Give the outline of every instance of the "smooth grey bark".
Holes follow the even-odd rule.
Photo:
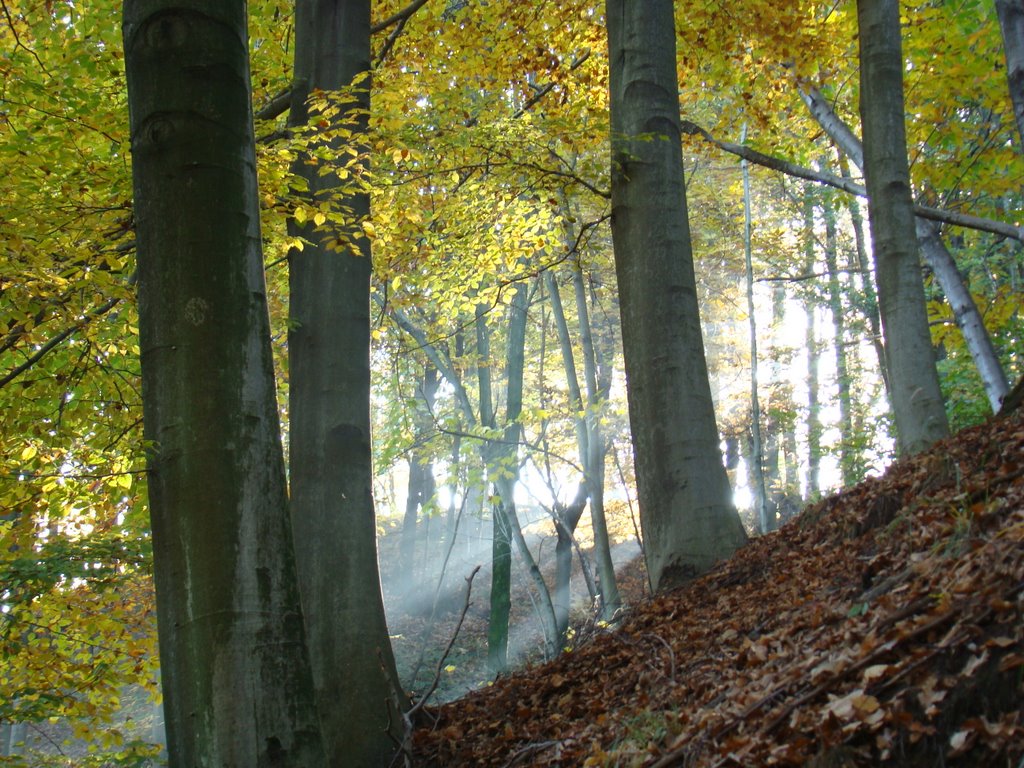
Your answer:
[[[954,321],[959,328],[980,376],[992,411],[996,413],[1009,390],[1009,384],[993,343],[972,295],[961,274],[951,253],[934,225],[930,222],[918,218],[915,223],[917,237],[927,261],[940,285],[953,312]]]
[[[515,505],[514,491],[519,475],[518,449],[521,436],[521,426],[518,421],[521,415],[525,361],[525,337],[529,288],[524,284],[519,284],[509,308],[508,334],[506,341],[506,395],[504,428],[500,439],[486,439],[481,446],[481,455],[495,491],[496,502],[492,506],[494,529],[492,544],[492,579],[488,647],[489,666],[494,673],[506,669],[511,575],[511,542],[515,544],[540,597],[540,618],[545,637],[546,651],[549,657],[557,653],[557,636],[555,612],[550,593],[522,532]],[[497,428],[492,392],[490,339],[486,307],[478,307],[476,319],[478,364],[477,369],[479,393],[480,425],[493,430]]]
[[[290,471],[292,514],[301,592],[322,728],[331,765],[388,765],[396,750],[405,700],[398,685],[380,589],[372,481],[370,418],[370,245],[359,225],[369,214],[369,192],[344,186],[334,173],[319,173],[337,157],[336,146],[314,134],[306,134],[310,143],[292,170],[306,179],[308,189],[297,197],[300,202],[332,211],[332,218],[320,229],[291,222],[292,231],[306,239],[305,247],[290,251],[289,361]],[[294,81],[289,124],[303,127],[309,120],[307,97],[315,89],[331,93],[347,87],[370,70],[370,0],[299,0],[296,4]],[[367,125],[369,82],[365,80],[346,96],[339,118],[355,131],[347,143],[358,142]]]
[[[683,176],[673,8],[672,0],[606,0],[606,14],[609,42],[611,131],[612,225],[629,407],[645,553],[653,589],[661,590],[685,583],[745,543],[745,532],[731,500],[731,492],[721,456],[700,325]]]
[[[191,768],[325,766],[300,610],[275,393],[261,248],[245,3],[241,0],[210,5],[193,0],[127,0],[123,20],[133,159],[134,204],[137,238],[145,436],[150,447],[148,477],[161,662],[170,765]]]
[[[1007,74],[1008,88],[1014,111],[1014,115],[1020,141],[1019,150],[1024,153],[1024,0],[995,0],[995,6],[1001,29]]]
[[[902,74],[903,67],[898,0],[857,0],[860,53],[860,108],[864,139],[864,173],[869,196],[869,224],[875,256],[879,303],[890,378],[892,402],[900,451],[907,454],[918,453],[948,434],[949,430],[932,349],[917,244],[907,156]]]
[[[767,533],[770,529],[768,514],[768,504],[764,467],[764,454],[761,427],[761,411],[758,390],[758,362],[757,325],[754,300],[754,288],[752,258],[751,190],[749,165],[746,160],[741,160],[744,209],[744,245],[746,288],[749,334],[751,415],[751,478],[754,491],[755,507],[760,533]],[[746,125],[744,125],[742,143],[746,137]]]
[[[408,453],[408,476],[406,504],[399,547],[403,599],[409,611],[418,601],[421,592],[415,576],[415,546],[418,534],[418,521],[420,513],[426,510],[436,491],[436,483],[433,473],[433,462],[426,441],[432,426],[432,418],[439,382],[437,369],[427,362],[416,388],[418,397],[413,417],[414,425],[413,444]],[[429,562],[429,553],[425,551],[424,561]],[[454,519],[454,510],[449,514]]]
[[[572,277],[583,356],[587,407],[585,421],[588,437],[586,465],[586,478],[591,504],[591,515],[595,539],[595,553],[603,614],[608,619],[621,607],[621,599],[615,575],[604,505],[604,481],[608,446],[601,424],[600,410],[608,398],[611,389],[612,371],[610,363],[612,340],[610,330],[603,333],[592,322],[581,263],[577,257],[572,264]]]
[[[1006,377],[980,313],[950,253],[933,223],[918,215],[914,225],[922,258],[931,269],[953,311],[955,321],[960,329],[969,352],[982,379],[991,406],[996,413],[1008,387]],[[801,96],[821,126],[858,168],[864,169],[864,152],[862,143],[836,114],[821,94],[815,89],[801,90]],[[887,378],[887,388],[892,401],[892,382]]]
[[[495,487],[501,500],[501,508],[509,527],[509,532],[537,592],[539,601],[538,612],[545,639],[546,653],[549,659],[558,654],[558,635],[553,602],[546,583],[526,540],[517,513],[514,497],[514,489],[519,477],[519,444],[522,438],[521,422],[525,364],[525,339],[530,288],[524,283],[519,283],[509,309],[508,332],[506,342],[506,384],[505,427],[502,441],[494,445],[496,460],[488,469],[496,475]]]
[[[601,587],[599,593],[602,617],[608,618],[620,607],[621,603],[614,574],[603,504],[605,442],[600,429],[598,412],[601,398],[598,393],[596,357],[581,272],[577,263],[572,272],[575,291],[587,390],[586,402],[580,387],[573,347],[556,277],[550,270],[544,274],[560,349],[577,439],[577,446],[584,475],[573,500],[568,504],[556,504],[556,558],[555,607],[559,636],[563,637],[568,627],[571,563],[573,547],[573,534],[589,499],[594,529],[594,550]]]
[[[807,378],[806,382],[807,396],[807,444],[808,458],[807,495],[809,499],[815,499],[820,493],[821,437],[822,432],[821,415],[819,366],[820,366],[820,345],[817,340],[816,321],[816,302],[809,297],[804,303],[806,318],[805,347],[807,354]],[[808,274],[814,274],[816,261],[815,248],[815,228],[813,188],[809,184],[805,190],[804,206],[805,270]]]
[[[867,321],[887,402],[889,398],[889,382],[876,292],[874,286],[872,265],[867,251],[864,221],[859,201],[852,196],[848,201],[848,207],[854,238],[856,262],[860,275],[861,310]],[[837,159],[843,178],[850,178],[849,161],[847,155],[841,148],[837,147]]]
[[[837,226],[833,200],[826,194],[821,197],[822,214],[825,226],[825,246],[824,251],[828,280],[827,289],[829,310],[832,318],[836,372],[836,386],[839,411],[838,427],[840,432],[839,459],[843,487],[850,487],[859,479],[856,475],[856,458],[853,453],[853,435],[851,381],[847,352],[847,326],[842,297],[844,293],[838,266]]]
[[[580,388],[570,335],[556,277],[552,270],[547,270],[544,277],[561,354],[568,392],[569,404],[574,413],[574,424],[577,441],[577,448],[584,474],[573,500],[567,504],[561,504],[556,500],[553,511],[555,516],[556,534],[555,559],[556,563],[553,602],[555,613],[556,628],[559,638],[563,640],[568,629],[571,604],[571,566],[573,550],[573,535],[585,509],[589,494],[587,479],[590,435],[587,429],[582,392]]]
[[[491,582],[488,627],[488,666],[493,675],[506,671],[509,626],[511,577],[511,532],[504,506],[506,498],[498,491],[492,503],[492,537]],[[476,368],[480,422],[480,426],[493,431],[497,428],[491,381],[491,367],[490,332],[487,325],[486,306],[477,306],[475,319],[477,364]],[[499,458],[498,449],[490,439],[481,444],[480,452],[485,469],[489,475]]]

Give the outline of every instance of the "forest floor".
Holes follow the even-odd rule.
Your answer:
[[[572,650],[547,663],[530,666],[456,700],[419,710],[410,763],[422,766],[706,766],[806,765],[815,768],[857,766],[1022,766],[1024,758],[1024,409],[959,434],[925,454],[896,462],[885,474],[810,506],[779,531],[754,539],[731,559],[679,590],[639,601],[611,628],[593,626]],[[459,635],[454,647],[481,642]]]

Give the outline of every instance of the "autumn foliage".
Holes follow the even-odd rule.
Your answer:
[[[414,738],[417,761],[442,766],[632,766],[809,765],[816,766],[925,765],[1018,765],[1024,753],[1024,721],[1021,710],[1024,663],[1024,413],[1019,412],[944,440],[926,454],[896,463],[886,473],[813,505],[778,532],[754,540],[730,560],[684,588],[646,601],[584,647],[427,713]]]

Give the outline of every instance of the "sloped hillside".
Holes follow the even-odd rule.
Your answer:
[[[765,765],[856,766],[1020,766],[1024,753],[1024,419],[1017,413],[959,434],[924,455],[896,463],[886,474],[814,505],[780,531],[753,541],[726,563],[681,590],[641,603],[613,630],[604,632],[580,649],[423,714],[413,739],[416,764],[440,766],[752,766]]]

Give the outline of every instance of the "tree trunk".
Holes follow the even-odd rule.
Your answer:
[[[573,535],[588,498],[591,502],[591,514],[594,530],[594,552],[598,567],[602,615],[607,618],[617,610],[621,604],[614,573],[603,503],[605,442],[600,429],[600,415],[597,411],[608,394],[598,381],[598,364],[581,269],[578,263],[573,265],[573,281],[584,361],[584,372],[587,394],[585,402],[580,386],[567,323],[555,275],[549,271],[546,275],[554,322],[559,339],[571,406],[574,411],[578,452],[584,472],[584,482],[574,501],[562,510],[561,521],[557,525],[556,562],[566,566],[556,568],[555,602],[557,623],[561,626],[562,618],[558,604],[561,597],[568,599],[569,585],[560,580],[570,578]],[[564,619],[568,621],[568,605],[566,601]]]
[[[573,535],[585,508],[589,493],[587,483],[590,434],[587,428],[584,405],[567,324],[554,271],[549,270],[544,274],[555,327],[559,342],[569,397],[569,405],[575,414],[574,419],[578,453],[584,472],[584,479],[579,485],[574,499],[568,506],[555,501],[553,512],[555,518],[556,536],[555,560],[556,564],[553,600],[556,626],[559,638],[563,639],[568,628],[571,603],[571,568],[573,552]]]
[[[934,223],[918,217],[915,222],[916,234],[927,262],[940,285],[953,312],[954,321],[962,333],[965,343],[978,371],[993,413],[998,412],[1002,402],[1009,390],[1008,382],[994,346],[968,287],[965,283],[952,255],[940,236]]]
[[[132,140],[145,436],[151,448],[148,477],[163,686],[171,766],[324,766],[325,762],[303,634],[275,393],[262,258],[250,89],[245,2],[223,2],[204,8],[171,0],[128,0],[124,5],[124,32]]]
[[[372,483],[370,420],[370,246],[360,226],[369,214],[369,194],[332,174],[321,174],[316,150],[335,156],[335,143],[313,136],[309,150],[301,153],[293,171],[305,177],[308,189],[296,204],[328,211],[329,219],[320,227],[293,221],[293,231],[306,239],[305,247],[290,252],[290,321],[289,325],[291,502],[302,597],[322,725],[331,764],[386,765],[395,752],[404,702],[397,681],[380,590]],[[296,7],[295,76],[290,122],[297,126],[309,123],[307,96],[315,90],[329,92],[348,87],[370,70],[370,0],[298,0]],[[355,132],[346,142],[359,146],[367,128],[370,83],[362,81],[356,91],[346,94],[338,118]]]
[[[488,629],[488,662],[491,673],[497,675],[507,670],[507,654],[509,627],[511,574],[511,534],[509,521],[504,507],[505,499],[497,492],[492,503],[492,539],[491,556],[492,572]],[[481,306],[476,309],[477,371],[479,399],[480,425],[485,428],[496,428],[491,382],[491,370],[490,333],[487,325],[486,308]],[[481,447],[481,457],[488,476],[498,460],[496,445],[487,440]]]
[[[779,426],[776,420],[769,418],[766,426],[763,451],[764,457],[764,466],[763,475],[765,482],[766,502],[766,531],[776,530],[779,523],[779,513],[782,508],[785,495],[782,484],[780,458],[780,439]]]
[[[864,223],[860,203],[856,196],[849,196],[848,201],[848,209],[854,236],[854,244],[860,277],[860,291],[862,298],[862,311],[867,321],[875,354],[887,401],[890,399],[890,390],[877,298],[874,287],[872,265],[867,253]],[[842,177],[850,178],[849,162],[845,151],[840,148],[836,151]]]
[[[608,619],[621,607],[621,600],[615,575],[604,505],[604,487],[606,460],[608,447],[601,425],[601,411],[610,393],[612,373],[608,360],[611,356],[612,336],[611,332],[597,333],[591,319],[581,264],[577,258],[573,265],[572,277],[584,360],[584,373],[587,395],[587,405],[585,421],[588,437],[585,465],[595,543],[594,551],[597,567],[603,616]]]
[[[409,471],[405,511],[400,542],[401,589],[407,611],[415,607],[422,594],[415,573],[415,546],[417,538],[419,514],[428,506],[436,491],[436,484],[433,473],[433,464],[429,450],[424,443],[433,423],[432,416],[439,382],[436,368],[427,361],[421,380],[416,389],[422,404],[417,403],[414,419],[413,447],[409,451],[408,465]],[[424,563],[430,562],[429,549],[425,549]],[[455,518],[452,510],[449,518]]]
[[[499,494],[492,505],[492,574],[488,631],[488,666],[491,673],[496,675],[507,671],[507,659],[510,605],[511,569],[511,538],[509,522]]]
[[[931,342],[917,244],[906,147],[902,75],[904,62],[902,58],[898,0],[858,0],[861,82],[860,104],[864,138],[864,173],[869,196],[869,225],[874,246],[878,291],[899,447],[902,453],[918,453],[949,433]]]
[[[506,665],[508,626],[508,589],[511,574],[505,575],[508,565],[509,540],[514,541],[537,591],[540,601],[540,616],[549,658],[557,652],[557,638],[555,614],[550,593],[524,537],[515,507],[514,490],[519,477],[518,450],[521,433],[520,417],[522,405],[528,290],[527,285],[519,284],[511,304],[506,349],[506,401],[505,428],[501,439],[485,442],[482,452],[488,474],[492,478],[497,502],[494,506],[494,537],[491,604],[491,623],[489,631],[489,658],[492,671],[501,672]],[[478,354],[481,361],[478,371],[480,390],[480,424],[485,427],[495,427],[490,372],[490,344],[485,311],[482,306],[477,312]]]
[[[857,460],[853,453],[854,438],[853,433],[851,383],[847,353],[846,317],[842,298],[843,294],[838,266],[837,226],[833,200],[826,193],[822,198],[822,210],[825,227],[825,258],[828,275],[828,304],[832,318],[837,381],[836,382],[839,411],[838,427],[840,432],[839,459],[843,487],[850,487],[859,479],[856,475]]]
[[[770,530],[768,515],[768,503],[764,469],[764,449],[761,431],[761,411],[758,390],[758,367],[757,326],[754,299],[754,285],[752,259],[751,204],[751,190],[749,165],[746,160],[741,160],[744,206],[744,241],[746,292],[749,333],[751,413],[751,478],[755,508],[759,529],[762,534]],[[744,125],[741,143],[745,143],[746,133],[746,125]]]
[[[701,573],[745,543],[745,532],[731,500],[731,491],[722,461],[701,334],[683,177],[673,7],[671,0],[606,0],[609,43],[612,158],[612,226],[621,315],[628,398],[648,572],[655,590],[676,587]]]
[[[554,507],[556,534],[555,557],[555,583],[553,593],[553,603],[557,635],[560,642],[564,642],[569,625],[571,606],[571,575],[574,544],[574,532],[581,518],[587,502],[587,486],[585,482],[579,484],[575,498],[567,505],[563,505],[556,500]]]
[[[547,656],[551,658],[558,653],[558,635],[552,598],[538,566],[528,546],[518,518],[514,497],[514,489],[519,477],[519,444],[522,434],[522,427],[519,421],[522,413],[523,386],[525,363],[525,339],[529,290],[527,284],[519,283],[510,307],[506,352],[506,407],[504,437],[495,452],[496,460],[488,470],[499,478],[495,485],[502,502],[502,510],[509,525],[509,531],[530,576],[538,595],[540,623],[544,632]]]
[[[1007,73],[1008,87],[1014,110],[1014,115],[1020,140],[1019,151],[1024,152],[1024,0],[994,0],[1002,34]]]
[[[820,493],[821,436],[822,432],[821,416],[819,367],[820,363],[820,346],[817,339],[816,326],[816,301],[812,298],[807,298],[804,303],[806,318],[805,346],[807,355],[807,449],[808,453],[807,498],[814,500]],[[813,188],[808,184],[805,190],[805,233],[805,273],[814,274],[816,261],[815,248],[816,241],[814,213]]]

